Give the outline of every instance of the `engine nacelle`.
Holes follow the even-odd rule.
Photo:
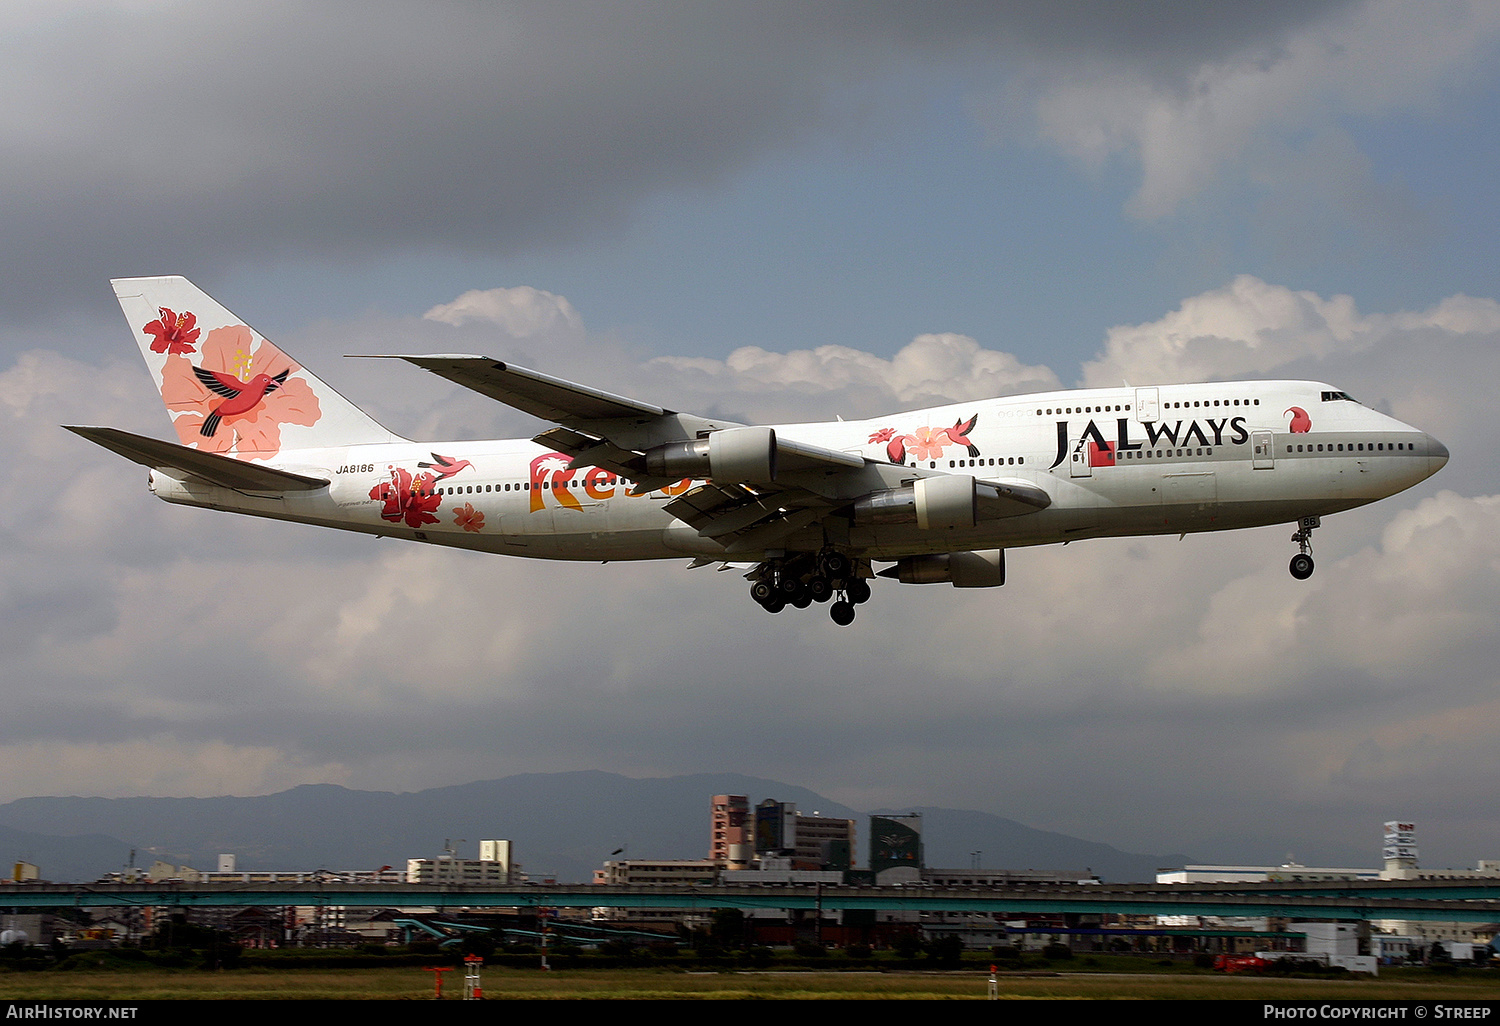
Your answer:
[[[895,566],[880,571],[879,576],[896,579],[903,584],[923,584],[950,583],[957,588],[1001,587],[1005,582],[1004,549],[964,551],[908,557],[900,560]]]
[[[946,475],[941,477],[917,479],[913,484],[918,527],[922,530],[975,526],[976,521],[976,478],[965,475]]]
[[[671,443],[652,448],[645,453],[647,471],[652,477],[675,478],[709,478],[723,482],[771,482],[776,478],[777,448],[775,432],[773,428],[751,426],[715,431],[703,439]]]
[[[916,523],[921,530],[929,530],[975,526],[977,510],[976,478],[965,475],[947,475],[939,477],[920,478],[908,486],[872,493],[854,504],[855,522],[873,524]]]

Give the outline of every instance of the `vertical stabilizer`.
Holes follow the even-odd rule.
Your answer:
[[[395,440],[391,433],[182,276],[113,279],[115,293],[159,390],[182,444],[243,459],[272,460],[283,450],[328,447]]]

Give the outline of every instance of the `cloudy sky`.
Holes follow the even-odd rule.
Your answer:
[[[723,770],[788,780],[861,808],[912,803],[978,808],[1136,851],[1184,850],[1203,860],[1374,863],[1385,818],[1415,819],[1429,866],[1500,857],[1492,784],[1500,771],[1500,512],[1494,382],[1500,379],[1500,221],[1493,180],[1500,156],[1500,8],[1486,2],[834,3],[47,3],[0,8],[0,252],[0,436],[12,464],[0,491],[0,800],[42,794],[252,795],[311,781],[399,791],[523,772],[595,768],[640,776]],[[146,494],[143,471],[57,428],[60,423],[110,424],[167,438],[169,427],[106,282],[110,276],[184,273],[400,433],[431,440],[534,433],[538,423],[400,364],[340,359],[356,352],[481,352],[679,408],[761,421],[871,415],[941,401],[1080,384],[1292,376],[1325,379],[1444,440],[1454,460],[1421,488],[1324,522],[1312,581],[1287,576],[1290,528],[1014,551],[1006,588],[981,592],[882,583],[852,628],[837,630],[822,612],[763,614],[737,576],[659,565],[533,564],[171,507]]]

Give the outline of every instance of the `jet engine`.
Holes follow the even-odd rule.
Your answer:
[[[724,482],[768,482],[776,480],[777,442],[773,428],[750,426],[716,431],[701,439],[669,443],[645,451],[647,472],[655,478],[708,478]]]
[[[962,551],[909,557],[901,559],[893,566],[879,572],[879,576],[898,580],[901,584],[923,584],[948,583],[957,588],[999,587],[1005,583],[1004,549]]]
[[[918,479],[908,486],[876,492],[856,502],[854,506],[855,522],[874,524],[910,523],[915,521],[920,529],[927,530],[958,527],[973,527],[976,521],[976,479],[966,475],[951,475]]]

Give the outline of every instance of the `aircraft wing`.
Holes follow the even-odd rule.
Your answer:
[[[485,357],[461,355],[407,356],[397,357],[454,382],[540,418],[567,426],[619,420],[641,421],[670,415],[673,411]]]
[[[574,466],[601,466],[646,484],[645,479],[667,485],[678,478],[649,475],[643,459],[643,450],[659,444],[703,437],[712,431],[745,426],[736,422],[699,418],[486,357],[462,355],[404,356],[399,358],[532,415],[563,426],[535,436],[534,441],[574,456]],[[787,439],[777,439],[777,467],[781,473],[862,468],[867,463],[862,457]]]
[[[301,475],[112,428],[65,425],[66,429],[150,469],[174,471],[197,477],[216,485],[241,491],[274,492],[315,490],[329,484],[328,479]]]
[[[633,482],[632,494],[643,494],[689,477],[710,480],[667,503],[664,509],[732,553],[772,548],[799,529],[829,517],[847,517],[859,496],[891,487],[893,475],[903,479],[952,476],[937,471],[902,467],[778,435],[773,429],[695,417],[480,356],[439,355],[397,357],[528,413],[561,425],[534,436],[534,442],[571,456],[570,467],[599,466]],[[977,483],[973,486],[974,516],[984,519],[1027,514],[1051,504],[1044,490],[1023,481]]]

